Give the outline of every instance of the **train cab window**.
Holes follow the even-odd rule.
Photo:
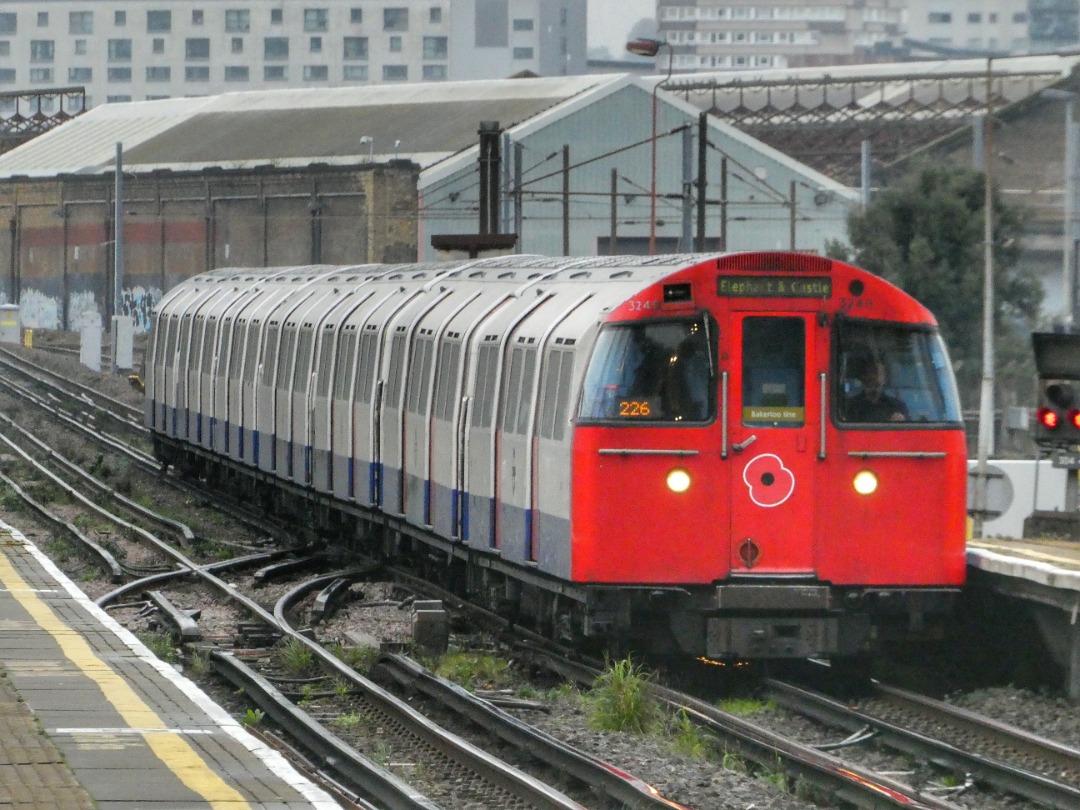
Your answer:
[[[624,423],[702,423],[710,420],[715,412],[715,388],[711,366],[712,349],[707,323],[700,318],[692,321],[676,320],[609,326],[600,332],[588,366],[579,413],[579,419],[613,421]]]
[[[764,316],[745,318],[743,322],[742,345],[742,423],[749,426],[798,427],[805,424],[805,323],[802,317],[783,317]]]
[[[924,327],[914,328],[904,325],[846,319],[838,323],[834,407],[839,423],[853,425],[876,424],[897,427],[904,423],[937,423],[953,427],[961,421],[959,401],[952,369],[944,343],[938,332]]]

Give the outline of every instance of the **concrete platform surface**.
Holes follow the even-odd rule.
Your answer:
[[[152,654],[139,640],[95,605],[35,546],[12,527],[0,522],[0,807],[87,810],[198,810],[203,807],[218,810],[332,810],[342,806],[298,771],[283,756],[253,736],[187,678]]]

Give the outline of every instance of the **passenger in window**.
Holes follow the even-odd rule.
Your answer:
[[[903,400],[885,392],[885,370],[880,361],[867,357],[856,370],[856,376],[861,384],[861,391],[849,398],[846,405],[847,420],[857,422],[879,422],[904,421],[909,418],[908,409]]]

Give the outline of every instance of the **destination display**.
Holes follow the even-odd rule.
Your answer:
[[[717,281],[717,292],[720,297],[755,298],[787,297],[792,298],[829,298],[832,294],[832,279],[827,277],[752,276],[719,275]]]

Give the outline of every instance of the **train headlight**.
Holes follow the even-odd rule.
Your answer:
[[[868,470],[862,470],[856,474],[853,481],[854,489],[860,494],[865,495],[869,495],[876,491],[878,484],[878,478],[874,473]]]
[[[689,472],[682,468],[674,468],[667,474],[666,483],[670,490],[676,493],[682,493],[688,490],[692,481]]]

